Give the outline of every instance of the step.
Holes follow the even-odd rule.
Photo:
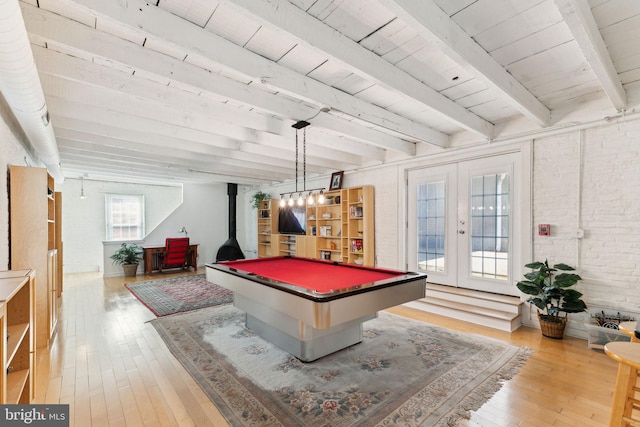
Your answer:
[[[426,299],[434,298],[448,300],[459,303],[471,305],[479,305],[485,308],[516,314],[520,314],[520,309],[522,302],[519,297],[509,296],[477,291],[473,290],[448,286],[432,284],[427,284],[426,291]]]
[[[523,304],[520,298],[440,285],[427,284],[427,297],[404,305],[428,312],[508,332],[512,332],[522,325],[521,310]]]

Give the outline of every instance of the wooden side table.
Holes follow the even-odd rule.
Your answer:
[[[606,344],[604,348],[605,353],[610,357],[619,362],[611,413],[609,427],[625,427],[629,425],[635,426],[640,425],[640,418],[634,418],[634,408],[640,409],[640,401],[636,397],[638,373],[640,369],[640,343],[630,342],[622,342],[619,341]]]

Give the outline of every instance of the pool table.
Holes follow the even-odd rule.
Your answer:
[[[206,264],[206,276],[209,281],[234,292],[234,305],[246,313],[246,326],[274,344],[305,362],[309,362],[362,341],[362,323],[376,317],[379,310],[425,297],[426,278],[425,274],[367,267],[292,256],[281,256]]]

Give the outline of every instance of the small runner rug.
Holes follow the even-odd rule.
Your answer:
[[[460,333],[384,312],[379,312],[379,317],[364,323],[364,340],[360,343],[309,363],[304,363],[266,341],[244,327],[244,314],[232,305],[225,305],[152,320],[154,326],[170,350],[197,382],[232,426],[322,426],[341,427],[385,425],[420,426],[451,426],[485,403],[506,381],[514,376],[530,354],[529,350],[480,336]]]
[[[189,311],[205,307],[229,303],[233,301],[233,295],[231,291],[207,281],[204,274],[178,277],[125,284],[128,289],[148,308],[157,316],[162,316]]]

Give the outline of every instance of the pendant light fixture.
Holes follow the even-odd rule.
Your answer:
[[[79,197],[82,200],[84,200],[86,197],[84,193],[84,177],[81,177],[81,191]]]
[[[294,201],[294,194],[297,194],[297,202],[298,206],[303,206],[305,202],[309,205],[313,205],[315,202],[314,192],[319,190],[318,203],[322,203],[324,188],[306,189],[306,127],[310,125],[310,123],[306,121],[302,120],[293,124],[292,127],[296,129],[295,142],[295,191],[288,193],[281,193],[280,206],[285,206],[285,195],[289,195],[288,205],[293,207]],[[299,190],[298,185],[298,168],[299,164],[298,160],[299,146],[299,130],[302,129],[303,151],[303,168],[302,177],[303,181],[302,190]]]

